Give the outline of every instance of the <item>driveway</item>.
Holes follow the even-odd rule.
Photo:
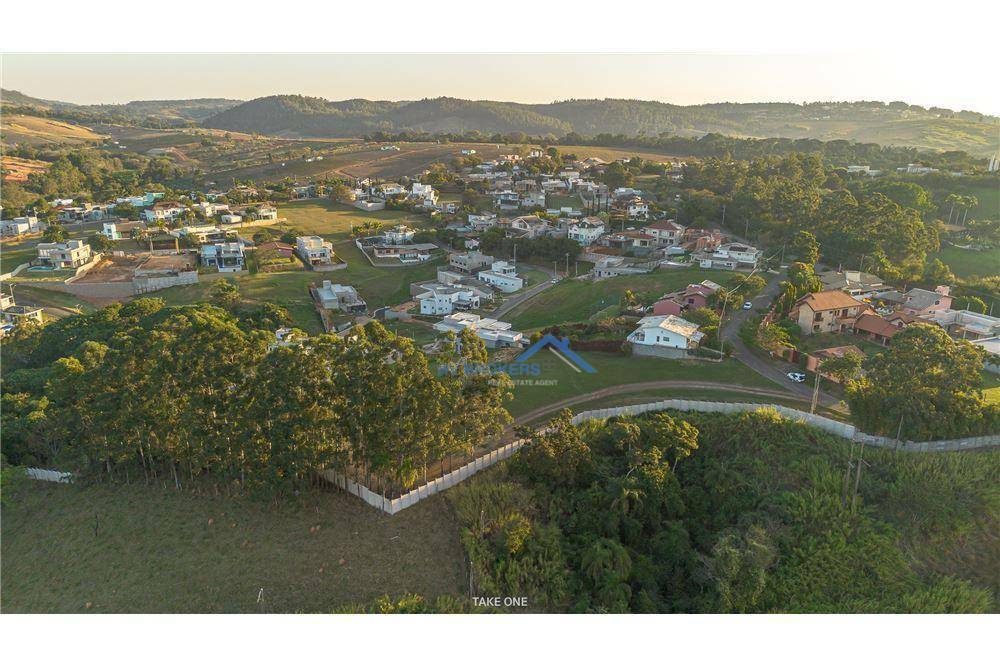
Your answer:
[[[546,289],[552,286],[551,279],[554,274],[553,270],[544,266],[530,265],[530,268],[536,269],[545,272],[549,278],[545,281],[534,286],[523,292],[508,299],[499,307],[489,314],[493,319],[498,319],[523,303],[533,298]]]

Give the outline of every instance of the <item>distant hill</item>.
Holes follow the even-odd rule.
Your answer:
[[[297,136],[360,136],[378,131],[388,132],[479,133],[487,135],[520,131],[532,136],[563,136],[572,132],[591,137],[601,134],[699,136],[711,132],[737,136],[839,139],[939,150],[963,150],[981,156],[997,151],[998,118],[973,112],[914,106],[899,102],[869,102],[710,104],[683,106],[651,101],[616,99],[571,100],[546,104],[525,104],[440,98],[406,102],[351,100],[338,102],[309,97],[286,95],[260,98],[233,106],[210,117],[202,123],[209,128]]]
[[[82,120],[90,118],[96,121],[111,122],[125,120],[134,122],[149,119],[182,123],[198,123],[218,113],[241,103],[241,101],[217,98],[182,100],[164,100],[134,101],[122,104],[81,105],[72,103],[34,98],[18,91],[1,90],[0,99],[5,106],[28,107],[44,111],[71,115]]]

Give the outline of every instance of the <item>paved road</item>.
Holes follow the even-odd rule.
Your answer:
[[[506,301],[499,307],[489,314],[491,318],[498,319],[505,315],[516,307],[533,298],[546,289],[552,286],[551,279],[554,274],[553,270],[544,266],[530,265],[530,268],[537,269],[546,273],[549,279],[530,288],[522,293],[511,298]]]
[[[780,291],[780,282],[788,276],[783,269],[779,274],[763,274],[768,280],[767,284],[760,294],[753,299],[754,310],[739,310],[727,314],[727,318],[722,327],[722,338],[733,345],[735,358],[752,370],[794,393],[799,398],[811,403],[814,386],[810,383],[795,383],[787,378],[786,373],[790,371],[798,371],[798,368],[781,360],[759,356],[745,344],[739,336],[739,331],[742,324],[754,314],[757,307],[766,307],[776,299]],[[840,399],[820,390],[819,404],[825,407],[837,410]]]
[[[675,381],[665,380],[626,384],[608,387],[585,394],[576,395],[531,411],[515,419],[515,424],[525,424],[535,421],[548,414],[575,405],[611,396],[664,389],[698,389],[721,390],[769,398],[800,399],[796,394],[788,391],[772,390],[725,383],[689,381]]]

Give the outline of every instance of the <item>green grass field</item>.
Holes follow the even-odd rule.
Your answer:
[[[306,234],[318,235],[332,241],[344,240],[350,237],[352,226],[375,220],[385,225],[404,223],[415,228],[427,227],[428,220],[424,216],[403,211],[388,211],[364,212],[352,207],[326,200],[316,200],[290,202],[279,205],[279,217],[285,218],[287,222],[268,228],[276,230],[292,227]]]
[[[958,277],[965,278],[974,276],[983,277],[1000,275],[1000,248],[982,251],[968,250],[951,246],[943,246],[939,252],[930,257],[938,258],[950,267],[951,271]]]
[[[647,304],[667,293],[693,283],[708,279],[718,282],[726,280],[732,274],[728,272],[697,269],[671,269],[645,274],[618,277],[596,282],[571,280],[562,282],[546,290],[526,303],[514,309],[508,316],[516,329],[529,330],[561,323],[585,321],[595,314],[617,305],[625,290],[630,288],[642,302]]]
[[[39,256],[35,246],[38,241],[27,244],[19,244],[15,247],[8,244],[0,245],[0,273],[6,273],[11,271],[21,264],[26,263]]]
[[[2,533],[2,594],[5,613],[176,613],[329,612],[345,604],[369,603],[381,595],[411,592],[430,597],[462,593],[467,582],[459,537],[448,506],[440,496],[423,501],[399,516],[389,516],[340,491],[319,491],[281,505],[150,487],[77,484],[66,485],[26,481],[11,495],[5,479]]]
[[[592,392],[607,387],[633,383],[663,380],[718,382],[772,390],[781,388],[731,358],[720,363],[652,358],[637,358],[602,352],[583,352],[579,355],[595,369],[596,373],[577,372],[550,351],[540,351],[530,363],[540,363],[540,376],[513,378],[517,380],[538,383],[530,386],[517,385],[512,389],[513,398],[507,407],[515,417],[569,397]]]

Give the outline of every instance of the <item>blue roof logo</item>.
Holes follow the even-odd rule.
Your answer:
[[[569,347],[569,338],[560,339],[549,332],[517,357],[515,361],[523,362],[529,359],[540,350],[549,346],[556,355],[571,367],[578,372],[596,373],[598,372]]]

